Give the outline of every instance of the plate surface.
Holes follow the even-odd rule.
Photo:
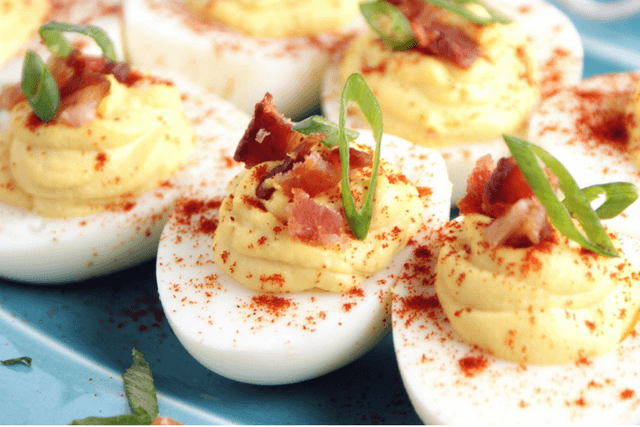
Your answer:
[[[362,358],[339,370],[319,378],[294,385],[268,387],[243,384],[225,379],[207,370],[188,354],[169,327],[158,299],[155,275],[155,260],[103,278],[59,287],[31,286],[0,281],[0,360],[29,355],[35,361],[31,367],[21,365],[0,366],[0,424],[67,424],[74,419],[90,416],[111,416],[129,411],[120,375],[131,365],[131,350],[133,345],[142,352],[151,366],[158,391],[160,412],[188,424],[234,423],[257,424],[415,424],[420,422],[408,399],[397,368],[391,337],[387,338]],[[584,76],[640,68],[640,18],[636,17],[625,21],[605,24],[573,19],[584,40],[585,56]]]

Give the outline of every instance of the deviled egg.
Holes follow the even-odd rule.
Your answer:
[[[538,184],[535,194],[513,159],[502,159],[496,166],[488,155],[478,162],[469,181],[468,192],[459,204],[462,217],[449,223],[440,239],[441,251],[425,251],[426,255],[414,262],[416,274],[397,283],[393,304],[393,333],[398,363],[405,387],[419,416],[427,423],[558,423],[639,422],[637,377],[640,373],[636,361],[640,351],[637,322],[640,305],[640,241],[602,228],[597,240],[594,222],[583,227],[590,230],[589,241],[578,244],[576,235],[570,236],[571,219],[556,228],[560,210],[546,198],[559,185],[568,194],[567,176],[555,167],[551,173],[540,168],[537,177],[549,187]],[[574,191],[571,196],[572,210],[579,198]],[[545,193],[545,206],[536,196]],[[633,196],[624,203],[633,203]]]
[[[490,152],[496,158],[506,155],[507,150],[500,136],[504,133],[525,136],[529,118],[540,99],[548,96],[564,85],[578,83],[582,74],[583,50],[579,34],[569,19],[555,7],[543,0],[492,0],[485,3],[503,16],[488,25],[476,24],[452,12],[442,10],[426,1],[389,1],[397,7],[407,19],[416,40],[425,39],[416,46],[405,50],[392,50],[373,29],[355,39],[342,53],[337,54],[323,82],[323,112],[333,121],[337,116],[340,84],[352,72],[361,71],[379,99],[388,124],[387,132],[436,149],[444,156],[453,186],[453,202],[464,193],[466,178],[472,169],[476,158]],[[486,21],[490,16],[488,10],[477,4],[450,2]],[[351,125],[358,126],[362,119],[356,113],[348,117]],[[441,14],[436,19],[421,8]],[[368,2],[362,4],[378,6],[383,2]]]
[[[47,61],[51,77],[44,86],[51,88],[47,96],[59,95],[59,106],[40,92],[28,102],[18,89],[5,88],[3,103],[7,102],[11,113],[3,115],[0,125],[0,150],[2,154],[0,178],[0,254],[2,259],[0,278],[42,284],[71,282],[106,274],[154,257],[162,228],[185,181],[203,170],[225,163],[222,152],[230,140],[235,140],[249,118],[230,104],[187,83],[179,82],[179,88],[170,81],[152,77],[113,60],[115,53],[103,33],[99,41],[105,43],[105,57],[84,55],[69,44],[70,53],[50,57]],[[42,27],[53,32],[81,31],[98,34],[99,28],[50,23]],[[37,55],[30,52],[25,58],[26,67],[38,63]]]
[[[288,117],[302,117],[319,105],[321,81],[332,53],[337,50],[365,26],[358,13],[358,0],[343,0],[328,2],[322,0],[256,1],[227,0],[211,2],[194,1],[124,0],[125,38],[130,59],[134,65],[142,67],[167,67],[179,72],[195,83],[234,103],[250,114],[256,101],[268,90],[279,102],[279,109]]]
[[[170,218],[161,239],[157,262],[158,290],[166,316],[182,344],[200,363],[218,374],[239,381],[257,384],[282,384],[298,382],[331,372],[360,357],[390,332],[390,307],[393,284],[405,274],[405,263],[414,250],[413,243],[418,235],[428,240],[449,217],[450,185],[442,158],[434,151],[386,134],[382,136],[382,155],[388,162],[380,162],[369,232],[353,229],[340,208],[340,176],[334,175],[344,161],[338,151],[319,143],[327,134],[312,133],[307,135],[292,130],[292,124],[276,114],[268,96],[256,106],[255,115],[234,156],[248,167],[234,179],[234,170],[228,170],[229,185],[212,172],[194,181]],[[349,166],[341,173],[349,175],[356,203],[364,205],[369,181],[374,175],[370,153],[377,134],[363,130],[349,149]]]

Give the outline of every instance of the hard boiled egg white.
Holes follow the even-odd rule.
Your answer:
[[[507,16],[520,23],[535,48],[540,70],[541,86],[543,97],[553,93],[561,87],[579,82],[582,76],[583,58],[583,51],[581,39],[576,29],[567,16],[554,6],[544,0],[486,0],[487,4],[501,11]],[[467,177],[473,168],[477,158],[489,153],[496,159],[508,155],[508,150],[502,138],[489,141],[480,141],[473,143],[455,145],[439,150],[445,160],[453,187],[452,204],[456,202],[465,193]],[[336,55],[332,64],[324,78],[322,92],[322,112],[337,123],[340,103],[341,83],[337,80],[339,55]],[[348,126],[362,126],[355,117],[347,116]]]
[[[640,167],[633,162],[626,149],[625,133],[623,129],[626,115],[626,103],[640,82],[640,72],[630,72],[596,76],[585,80],[575,87],[565,89],[543,102],[532,118],[529,133],[529,139],[549,151],[565,165],[580,187],[619,181],[630,182],[640,187]],[[605,221],[610,228],[620,234],[624,234],[640,239],[640,202],[635,202],[620,215],[610,220]],[[594,127],[594,131],[590,131],[588,127]]]
[[[433,271],[437,254],[422,257],[415,265],[415,273],[400,278],[396,286],[393,302],[393,339],[398,363],[404,385],[418,415],[425,423],[444,424],[531,424],[538,425],[552,423],[564,424],[575,423],[588,424],[636,423],[640,422],[640,337],[640,326],[614,350],[603,356],[571,364],[550,366],[522,365],[496,359],[480,352],[464,342],[451,327],[436,296],[433,284]],[[634,268],[640,269],[640,241],[621,235],[622,248]]]
[[[204,21],[188,11],[177,0],[124,0],[125,35],[129,57],[134,65],[142,67],[168,67],[180,72],[192,81],[234,103],[250,114],[256,102],[268,91],[279,101],[279,111],[287,117],[301,117],[319,105],[321,80],[328,64],[331,52],[339,48],[356,31],[363,28],[365,22],[358,17],[342,34],[321,34],[315,37],[295,37],[283,39],[251,37],[217,24]]]
[[[242,382],[273,385],[298,382],[325,374],[341,367],[361,356],[390,332],[390,308],[392,288],[397,279],[404,274],[406,261],[416,249],[409,246],[396,256],[389,266],[350,292],[343,294],[313,292],[278,294],[262,294],[245,288],[221,270],[213,261],[212,234],[217,216],[217,208],[226,192],[226,184],[237,171],[226,168],[217,174],[213,171],[193,181],[185,196],[180,200],[162,235],[157,257],[157,277],[159,293],[165,314],[178,338],[195,359],[218,374]],[[428,237],[449,218],[450,186],[441,156],[429,149],[415,146],[401,139],[385,135],[383,139],[382,155],[387,161],[400,167],[405,175],[418,186],[425,205],[423,234]],[[372,132],[362,131],[359,142],[373,144]]]
[[[215,176],[215,171],[231,162],[232,151],[251,118],[230,103],[212,94],[205,93],[190,83],[173,79],[182,94],[185,113],[194,127],[196,138],[195,149],[186,162],[166,184],[139,197],[130,204],[90,216],[61,219],[46,218],[0,201],[0,277],[11,280],[28,282],[46,285],[83,280],[113,272],[152,258],[156,255],[161,232],[175,201],[182,193],[187,182],[192,183],[198,175],[208,170]],[[8,114],[0,118],[0,131],[7,130]],[[154,74],[171,80],[169,73],[158,72]]]

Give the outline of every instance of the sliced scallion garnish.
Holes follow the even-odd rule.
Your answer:
[[[610,186],[607,190],[595,188],[591,190],[587,190],[589,197],[581,190],[566,168],[548,152],[540,147],[516,137],[503,135],[505,141],[524,176],[538,199],[546,209],[553,226],[562,234],[568,238],[575,241],[585,248],[604,256],[617,257],[618,253],[601,223],[597,213],[592,209],[590,202],[604,190],[608,200],[610,195],[615,195],[614,202],[605,201],[605,212],[608,216],[613,210],[622,211],[636,198],[627,197],[623,199],[621,195],[629,192],[628,184],[624,184],[623,191],[613,191]],[[537,156],[559,178],[560,188],[565,197],[562,202],[558,199],[537,159]],[[582,234],[572,221],[572,214],[576,217],[587,237]]]
[[[360,11],[369,25],[387,46],[394,50],[406,50],[416,45],[417,43],[408,20],[395,6],[383,0],[374,0],[360,3]],[[512,21],[479,0],[422,0],[456,14],[476,24],[485,25],[496,23],[507,24]],[[487,11],[489,17],[477,15],[464,6],[470,3],[479,4]]]
[[[112,43],[106,33],[101,29],[97,27],[88,25],[78,25],[51,21],[43,25],[39,29],[39,34],[43,42],[47,47],[49,51],[60,57],[66,57],[76,48],[64,38],[62,33],[67,32],[79,33],[91,37],[101,49],[105,58],[112,62],[117,62],[115,51]]]
[[[293,130],[308,135],[315,133],[323,133],[327,138],[321,143],[330,148],[339,144],[339,130],[336,124],[322,116],[315,115],[307,118],[299,122],[293,124]],[[345,129],[345,133],[349,141],[354,140],[360,135],[357,131],[350,129]]]
[[[373,202],[377,181],[380,158],[381,141],[383,132],[383,126],[381,109],[375,97],[360,74],[354,73],[347,79],[341,95],[339,123],[339,149],[342,173],[342,187],[341,187],[343,207],[346,218],[350,228],[355,237],[363,241],[366,237],[370,226],[373,209]],[[349,149],[349,143],[345,126],[347,105],[352,101],[356,103],[371,126],[376,143],[373,165],[373,169],[368,188],[364,194],[361,210],[357,210],[353,196],[351,192],[349,178],[349,166],[350,162]]]
[[[374,1],[362,2],[359,6],[361,13],[369,25],[378,35],[385,44],[390,48],[394,50],[406,50],[416,45],[417,42],[412,32],[410,24],[406,17],[393,5],[384,1]]]
[[[595,211],[600,219],[610,219],[615,217],[621,213],[638,198],[638,189],[634,184],[625,182],[617,182],[590,186],[582,189],[590,203],[601,195],[605,195],[605,200]]]
[[[54,78],[44,62],[33,51],[28,50],[25,55],[22,72],[21,88],[25,96],[37,117],[44,122],[48,122],[52,120],[55,115],[60,102],[60,95],[58,87]]]
[[[17,358],[1,361],[0,362],[1,365],[13,365],[23,363],[30,367],[32,364],[32,358],[28,357],[20,357],[18,358]]]

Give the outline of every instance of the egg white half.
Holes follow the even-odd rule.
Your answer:
[[[282,39],[252,37],[204,20],[195,16],[175,0],[124,0],[125,37],[129,58],[134,65],[145,68],[165,67],[174,69],[192,81],[232,102],[248,113],[252,113],[255,104],[268,90],[279,102],[278,110],[287,117],[300,118],[319,105],[321,81],[332,52],[339,48],[352,33],[364,28],[364,21],[359,17],[341,33],[327,33],[312,37],[297,37]]]
[[[487,4],[499,10],[521,25],[534,46],[540,69],[541,90],[543,94],[551,94],[561,87],[579,82],[582,76],[584,52],[580,36],[570,19],[557,8],[544,0],[486,0]],[[509,155],[508,148],[501,137],[494,140],[453,145],[439,150],[445,160],[453,186],[452,203],[455,204],[459,198],[463,196],[466,190],[466,179],[474,167],[476,159],[488,153],[496,159]],[[328,118],[338,122],[341,88],[338,76],[340,55],[336,54],[323,80],[322,95],[322,111]],[[358,127],[363,126],[356,117],[347,116],[347,126]]]
[[[389,266],[357,287],[361,291],[342,294],[315,292],[279,294],[262,294],[245,288],[221,270],[213,260],[212,235],[197,231],[203,221],[217,217],[217,210],[208,210],[186,220],[180,216],[180,208],[171,216],[162,236],[157,257],[157,276],[159,295],[167,318],[179,340],[195,359],[211,370],[223,376],[242,382],[271,385],[293,383],[320,376],[341,367],[363,355],[389,333],[391,293],[394,283],[403,273],[406,261],[414,250],[410,246],[397,255]],[[381,155],[389,162],[398,166],[415,185],[431,189],[421,192],[426,207],[423,214],[424,228],[421,233],[428,237],[449,218],[450,186],[442,157],[430,149],[418,147],[398,138],[384,135]],[[194,182],[178,205],[196,201],[207,202],[221,199],[226,193],[226,185],[234,172],[230,169],[219,172],[229,179],[223,179],[212,171]],[[255,300],[261,296],[279,298],[276,308],[266,307]],[[358,141],[372,145],[373,139],[370,131],[362,131]]]
[[[640,326],[615,349],[608,354],[579,363],[552,366],[522,365],[494,358],[484,354],[464,342],[452,328],[437,300],[433,284],[433,270],[437,256],[434,252],[431,259],[422,263],[422,270],[408,280],[401,278],[396,285],[393,303],[393,339],[399,368],[405,388],[418,415],[425,423],[444,424],[549,424],[587,423],[591,425],[619,423],[638,423],[640,419],[640,366],[637,361],[640,357]],[[620,235],[622,249],[635,269],[640,269],[640,241]],[[461,360],[470,357],[472,361],[483,356],[486,366],[477,370],[461,368]]]
[[[210,171],[214,177],[217,169],[226,167],[233,155],[233,150],[251,118],[228,102],[176,77],[172,79],[169,72],[157,71],[152,74],[173,80],[182,94],[185,114],[194,127],[196,138],[194,151],[176,173],[164,185],[133,200],[134,204],[130,210],[108,211],[88,216],[63,219],[46,218],[0,201],[0,277],[11,280],[47,285],[77,281],[107,274],[136,264],[154,257],[163,227],[176,200],[201,172]],[[8,116],[5,112],[0,119],[0,132],[6,129]]]
[[[597,184],[620,181],[633,183],[640,188],[640,168],[631,159],[627,151],[616,149],[608,144],[599,143],[597,139],[585,137],[585,133],[580,131],[578,124],[581,119],[581,109],[585,102],[576,94],[576,90],[584,92],[594,91],[599,94],[607,94],[611,96],[602,98],[597,108],[602,111],[610,110],[619,111],[621,107],[618,102],[624,95],[631,95],[640,82],[640,72],[629,72],[596,76],[586,79],[574,88],[566,88],[543,102],[532,118],[529,131],[529,140],[547,150],[561,162],[569,171],[581,188]],[[610,228],[618,233],[640,239],[640,202],[636,201],[620,215],[612,219],[604,221]]]

